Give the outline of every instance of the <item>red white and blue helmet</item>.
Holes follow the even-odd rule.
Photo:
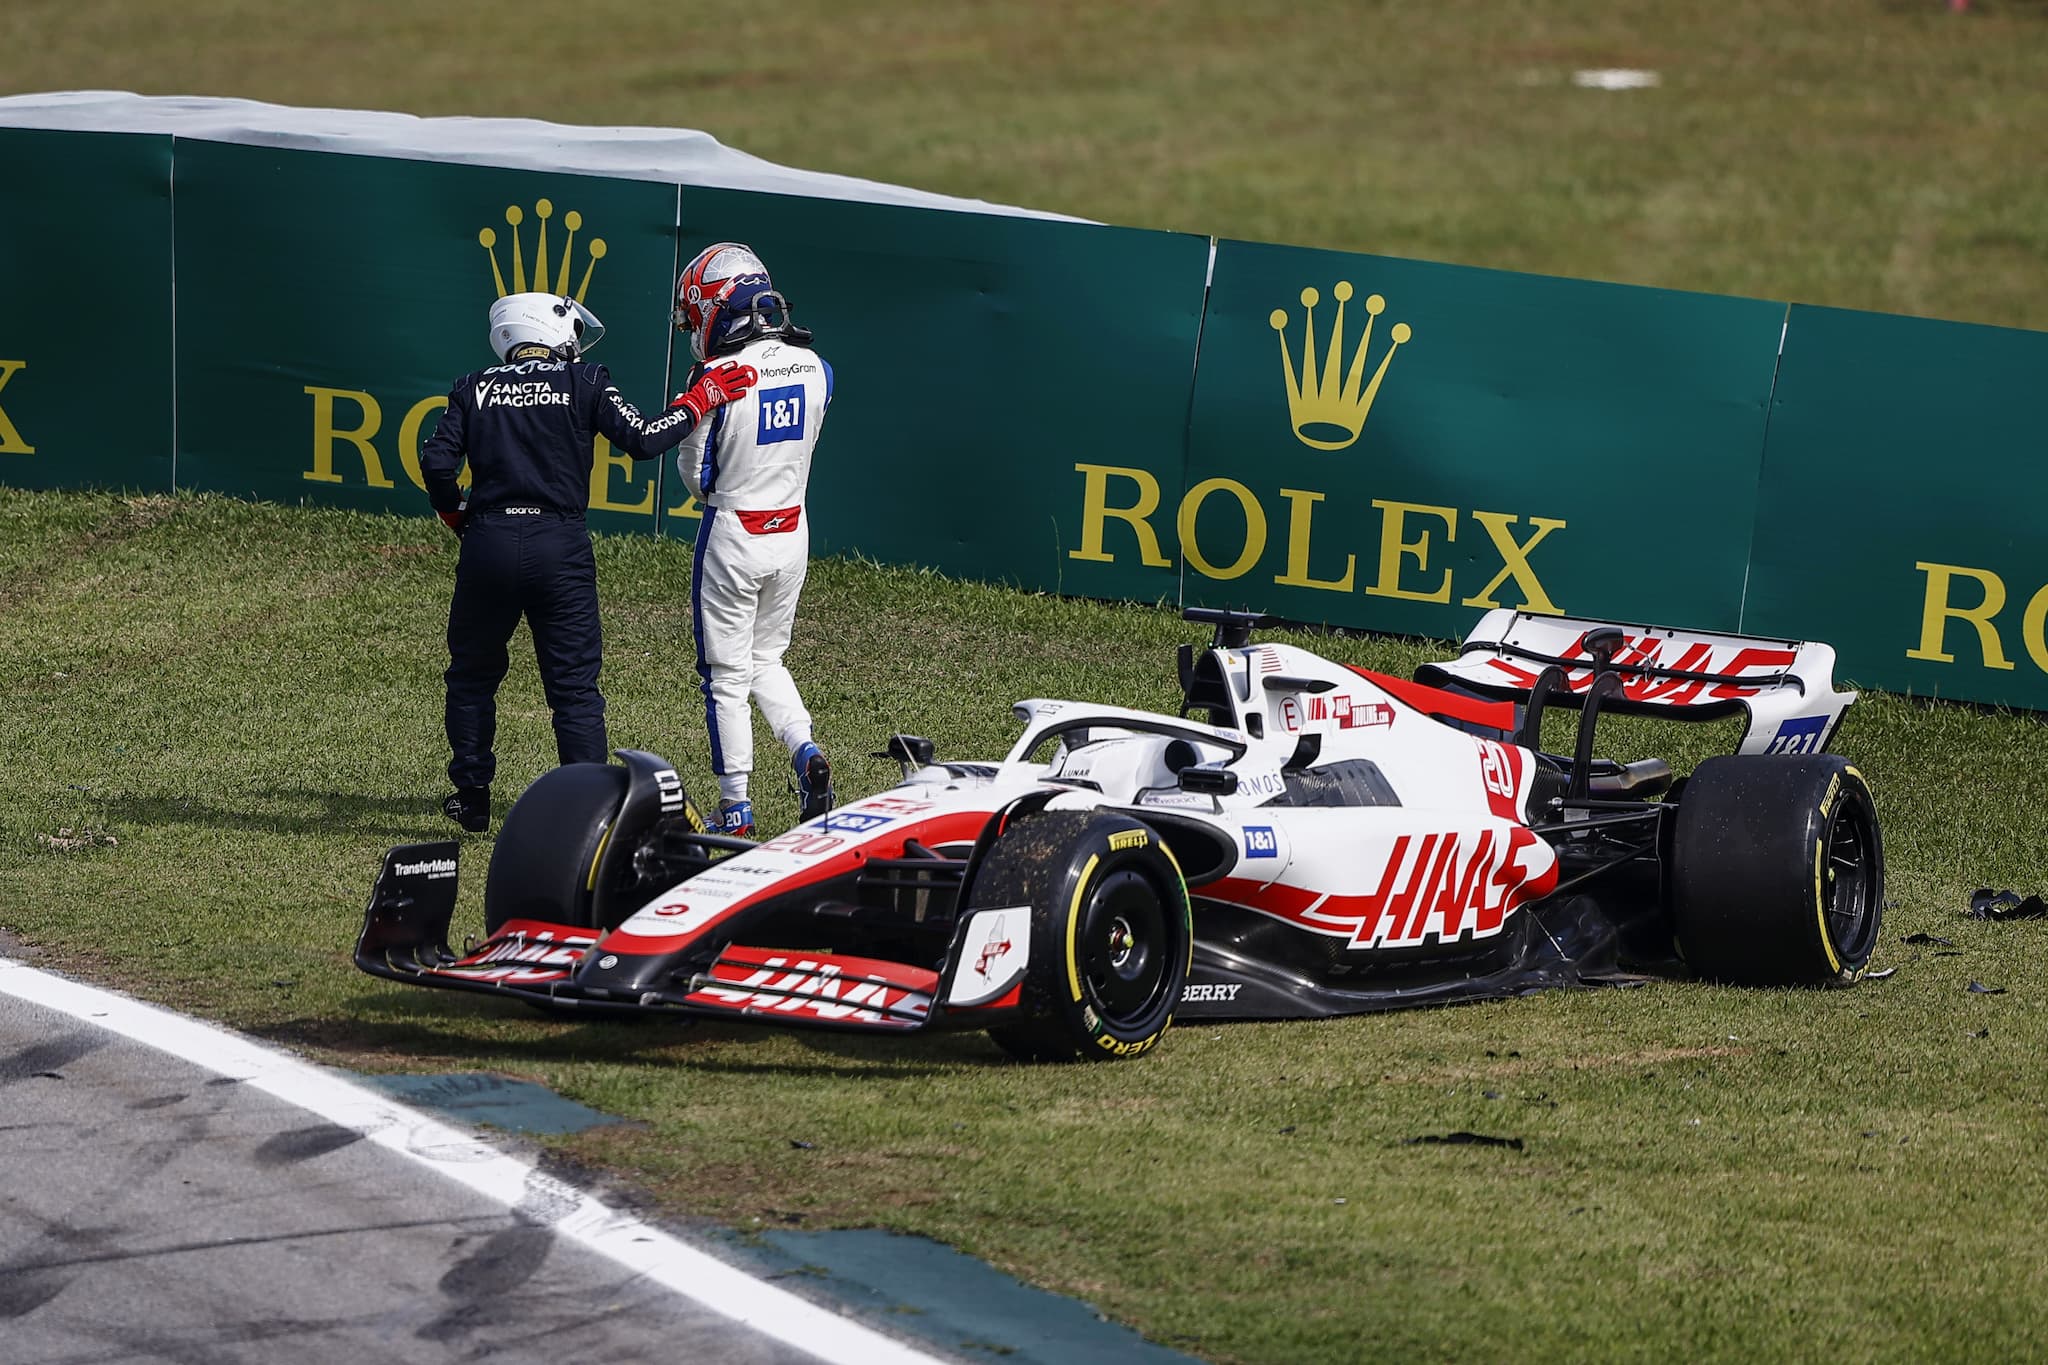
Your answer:
[[[703,249],[686,267],[677,280],[674,327],[688,334],[693,355],[699,361],[705,361],[736,313],[745,314],[756,296],[773,289],[767,269],[750,246],[724,241]]]

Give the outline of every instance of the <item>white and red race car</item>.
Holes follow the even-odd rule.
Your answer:
[[[758,844],[707,832],[670,764],[640,751],[548,772],[518,799],[496,840],[484,896],[486,937],[458,954],[449,947],[458,844],[403,845],[387,854],[354,956],[363,971],[415,984],[489,992],[557,1011],[659,1013],[858,1030],[983,1029],[1025,1059],[1122,1058],[1151,1050],[1174,1019],[1315,1017],[1481,998],[1645,974],[1694,976],[1747,985],[1827,983],[1854,976],[1876,944],[1884,888],[1879,822],[1864,778],[1827,747],[1855,694],[1835,691],[1828,645],[1491,612],[1453,659],[1404,680],[1332,662],[1293,644],[1251,641],[1259,618],[1194,609],[1216,632],[1209,648],[1180,647],[1180,715],[1045,698],[1016,704],[1024,732],[1000,762],[936,761],[928,740],[892,736],[902,782]],[[1619,763],[1593,755],[1597,718],[1632,712],[1687,718],[1748,717],[1738,754],[1710,758],[1680,779],[1661,758]],[[1540,718],[1558,705],[1579,709],[1573,754],[1544,753]]]

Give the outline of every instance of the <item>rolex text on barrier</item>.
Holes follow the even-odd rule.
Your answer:
[[[1185,562],[1184,599],[1191,604],[1257,608],[1302,621],[1459,637],[1479,612],[1496,606],[1733,627],[1738,613],[1782,305],[1226,241],[1219,245],[1201,342],[1184,485],[1174,490],[1112,461],[1072,462],[1072,485],[1084,512],[1074,560]],[[1616,573],[1616,554],[1652,545],[1683,574]]]

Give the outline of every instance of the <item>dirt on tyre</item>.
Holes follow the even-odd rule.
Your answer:
[[[608,764],[578,762],[547,771],[518,797],[496,837],[488,870],[484,902],[486,931],[492,934],[511,920],[532,919],[587,928],[612,928],[593,923],[594,869],[627,791],[629,776],[625,768]]]
[[[1191,968],[1193,937],[1191,904],[1179,866],[1155,833],[1134,817],[1098,812],[1043,812],[1012,825],[990,849],[967,895],[968,909],[1031,907],[1030,953],[1020,996],[1022,1015],[990,1030],[991,1038],[1009,1054],[1027,1061],[1111,1060],[1139,1056],[1154,1047],[1170,1025]]]
[[[1815,985],[1838,980],[1864,966],[1877,942],[1883,901],[1883,857],[1880,828],[1869,787],[1854,766],[1838,756],[1740,755],[1707,759],[1692,773],[1679,802],[1669,875],[1674,936],[1688,964],[1702,977],[1731,984],[1754,986]]]

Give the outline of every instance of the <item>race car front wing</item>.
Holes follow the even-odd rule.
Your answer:
[[[460,954],[448,944],[459,876],[459,845],[450,841],[394,847],[385,855],[353,955],[356,965],[369,974],[409,984],[509,996],[552,1011],[710,1016],[864,1031],[903,1032],[931,1024],[940,989],[939,971],[878,959],[726,943],[701,971],[678,968],[669,987],[630,995],[594,990],[577,983],[577,970],[592,952],[601,953],[602,935],[587,928],[519,918],[506,923],[481,943],[466,943]]]

